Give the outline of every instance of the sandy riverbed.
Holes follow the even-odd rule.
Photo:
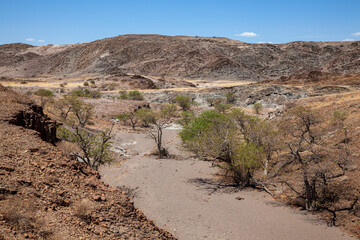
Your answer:
[[[143,134],[137,133],[116,133],[115,144],[124,148],[131,157],[120,166],[117,164],[103,167],[101,171],[102,179],[112,186],[125,186],[132,189],[133,197],[136,207],[143,211],[147,217],[153,220],[156,225],[167,230],[180,239],[238,239],[255,240],[268,239],[287,240],[294,239],[298,240],[305,239],[328,240],[353,239],[334,227],[328,227],[325,223],[310,215],[284,206],[273,200],[265,193],[250,190],[244,191],[236,191],[232,188],[219,186],[213,179],[217,169],[212,167],[210,163],[193,159],[181,153],[178,149],[179,140],[175,129],[165,131],[165,141],[170,148],[170,152],[178,156],[174,159],[157,159],[156,157],[146,155],[155,148],[155,144]]]

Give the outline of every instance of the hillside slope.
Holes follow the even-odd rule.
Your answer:
[[[132,73],[153,76],[163,76],[210,79],[258,80],[273,79],[294,74],[313,71],[336,72],[343,73],[360,72],[360,42],[294,42],[283,44],[250,44],[224,38],[193,37],[179,36],[174,37],[157,35],[121,35],[116,37],[108,38],[87,43],[67,45],[51,45],[36,47],[24,44],[8,44],[0,46],[0,76],[27,77],[49,75],[61,76],[66,75],[71,75],[75,76],[93,73],[106,75]]]
[[[33,129],[39,118],[42,126],[48,124],[49,119],[45,118],[41,120],[41,113],[33,112],[32,103],[25,97],[8,90],[0,85],[0,239],[23,239],[27,238],[34,239],[174,239],[171,235],[155,226],[153,222],[147,219],[141,211],[137,210],[127,196],[119,189],[109,187],[102,182],[98,173],[92,170],[84,164],[66,157],[60,150],[49,143],[41,140],[39,133],[33,130],[14,125],[9,123],[18,112],[26,112],[25,116],[32,118],[30,122]]]

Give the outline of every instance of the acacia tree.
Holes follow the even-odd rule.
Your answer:
[[[134,112],[129,112],[131,113],[125,113],[117,115],[116,118],[123,121],[125,125],[129,120],[131,126],[134,131],[135,129],[137,124],[139,120],[139,119],[138,115]]]
[[[151,123],[153,123],[156,119],[156,117],[154,113],[155,112],[150,109],[146,108],[141,108],[136,111],[136,114],[139,119],[144,127],[149,127]]]
[[[54,100],[53,107],[58,112],[59,112],[60,119],[64,122],[73,125],[79,125],[83,127],[91,120],[93,113],[94,106],[90,104],[87,104],[76,96],[71,95],[67,95],[55,101]]]
[[[189,97],[181,95],[179,95],[175,97],[175,102],[180,106],[183,111],[186,111],[190,110],[192,103],[192,101]]]
[[[222,113],[212,110],[204,112],[190,122],[190,124],[186,125],[180,134],[184,147],[201,158],[217,160],[225,164],[218,164],[219,167],[224,167],[234,173],[234,180],[243,187],[258,184],[258,181],[254,179],[253,175],[254,171],[262,167],[263,151],[260,147],[245,138],[242,130],[235,120],[234,115],[244,113],[236,110],[234,114]]]
[[[97,170],[100,165],[113,160],[110,154],[109,149],[111,142],[111,134],[112,128],[102,131],[98,134],[94,134],[87,129],[85,127],[91,119],[93,114],[93,105],[85,103],[76,96],[65,96],[61,99],[55,101],[54,106],[60,113],[60,117],[63,122],[63,126],[60,126],[57,130],[57,134],[58,138],[71,142],[76,144],[80,150],[80,152],[71,152],[72,156],[74,156],[94,169]]]
[[[73,152],[72,155],[79,159],[83,162],[88,165],[93,169],[98,170],[99,166],[106,163],[113,161],[113,159],[110,154],[109,151],[112,135],[111,137],[112,128],[100,132],[99,137],[93,134],[83,128],[77,127],[73,129],[68,129],[63,127],[59,127],[57,133],[59,138],[75,143],[76,143],[81,151],[81,153]]]

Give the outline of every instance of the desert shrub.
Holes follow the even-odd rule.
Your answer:
[[[40,100],[42,108],[44,108],[46,103],[50,101],[51,97],[53,96],[53,92],[50,90],[44,89],[40,89],[38,90],[33,94],[40,97]]]
[[[180,106],[183,111],[186,111],[190,110],[192,103],[192,101],[189,97],[181,95],[179,95],[175,97],[175,102]]]
[[[156,118],[156,117],[154,113],[151,109],[143,108],[136,110],[136,114],[144,127],[149,127],[150,123],[151,123],[155,122]]]
[[[13,200],[12,198],[12,204],[2,210],[1,213],[3,216],[4,220],[17,229],[21,231],[28,232],[38,228],[39,226],[37,219],[33,216],[35,215],[37,210],[36,206],[36,202],[35,199],[31,199],[23,200],[14,198]]]
[[[139,120],[139,116],[133,112],[129,113],[123,113],[116,116],[116,118],[122,121],[125,126],[128,122],[130,122],[131,127],[135,130],[137,124]]]
[[[27,84],[27,81],[21,81],[20,84]]]
[[[129,99],[134,100],[140,100],[140,101],[144,100],[144,99],[141,92],[140,92],[136,90],[132,91],[129,91],[128,95],[129,97]]]
[[[34,94],[34,95],[42,97],[49,97],[53,96],[53,92],[50,90],[44,89],[41,89],[37,90]]]
[[[229,92],[225,94],[226,100],[227,103],[230,104],[235,102],[236,98],[235,93],[231,92]]]
[[[351,154],[347,141],[334,145],[328,141],[328,133],[329,125],[324,121],[324,117],[320,115],[315,111],[310,108],[300,106],[290,109],[284,116],[282,120],[279,124],[282,134],[282,141],[287,155],[287,159],[284,166],[298,166],[297,171],[301,174],[302,180],[302,189],[295,191],[305,199],[303,206],[308,210],[329,209],[327,203],[337,200],[329,195],[329,189],[334,183],[334,179],[344,176],[347,169],[346,167],[351,160]],[[339,112],[339,118],[344,119]]]
[[[234,141],[228,141],[224,146],[222,138],[224,137],[226,138],[231,136],[225,133],[226,131],[231,130],[231,135],[233,132],[233,126],[229,120],[225,115],[212,110],[208,110],[210,111],[205,111],[197,117],[192,120],[190,124],[185,127],[180,133],[180,136],[182,140],[184,147],[193,152],[198,156],[202,158],[206,158],[221,159],[229,162],[229,157],[227,149],[229,144]]]
[[[213,100],[212,104],[217,112],[224,113],[229,109],[231,108],[231,105],[226,103],[226,99],[222,98],[217,98],[213,99]]]
[[[161,158],[170,156],[167,150],[163,145],[163,131],[169,126],[171,122],[171,119],[174,115],[175,110],[176,112],[176,107],[172,104],[164,104],[160,107],[160,111],[154,111],[150,110],[150,115],[151,115],[153,119],[148,123],[152,127],[146,130],[148,136],[155,141],[157,148],[157,153],[160,159]]]
[[[74,126],[79,126],[84,127],[92,119],[94,106],[90,104],[86,104],[84,101],[73,95],[66,95],[61,98],[53,102],[52,106],[60,117],[61,121],[69,125]]]
[[[72,91],[71,91],[70,95],[78,97],[93,98],[99,98],[101,97],[101,93],[98,91],[94,91],[87,89],[77,89]]]
[[[119,91],[119,95],[120,93],[119,98],[120,99],[128,99],[129,97],[127,92],[125,91]]]
[[[93,80],[90,80],[90,83],[94,85],[95,84],[95,80],[91,79]]]
[[[257,102],[258,103],[253,104],[253,108],[252,106],[254,113],[259,114],[260,114],[263,108],[262,104]]]
[[[89,224],[91,221],[91,214],[93,206],[92,206],[91,202],[87,199],[82,199],[82,200],[74,205],[74,215],[80,219],[81,220]]]
[[[84,82],[83,85],[85,86],[89,86],[89,83],[88,82]]]
[[[177,109],[175,105],[173,104],[162,104],[160,107],[160,111],[164,118],[165,117],[176,117],[178,116],[177,111]]]
[[[333,126],[342,130],[344,134],[344,139],[342,140],[345,144],[346,143],[349,141],[349,131],[351,127],[351,124],[349,124],[346,122],[348,115],[349,114],[345,111],[334,110],[333,115],[330,120],[330,122]]]

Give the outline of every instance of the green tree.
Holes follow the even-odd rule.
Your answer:
[[[253,180],[253,176],[254,172],[262,167],[262,162],[264,157],[264,153],[261,147],[259,147],[250,142],[244,141],[236,145],[233,151],[233,153],[229,167],[235,174],[235,180],[239,185],[240,183],[244,186],[251,186],[251,180]]]
[[[145,127],[149,127],[150,123],[153,123],[156,119],[156,117],[154,113],[151,109],[145,108],[141,108],[136,111],[136,114],[138,118],[141,122],[144,128]]]
[[[185,127],[189,125],[193,119],[194,119],[195,115],[193,112],[189,111],[182,111],[180,115],[181,119],[179,121],[180,124]]]
[[[84,129],[79,127],[75,127],[70,130],[62,126],[57,129],[57,136],[61,139],[72,142],[77,144],[82,153],[74,152],[71,154],[83,162],[88,165],[93,169],[98,170],[99,166],[103,164],[111,162],[114,160],[111,155],[109,150],[112,138],[111,133],[112,129],[108,129],[102,132],[97,136]]]
[[[139,119],[138,120],[138,115],[136,113],[132,112],[130,113],[123,113],[116,116],[117,119],[122,120],[125,125],[129,120],[131,126],[134,131],[135,129],[137,124]]]

